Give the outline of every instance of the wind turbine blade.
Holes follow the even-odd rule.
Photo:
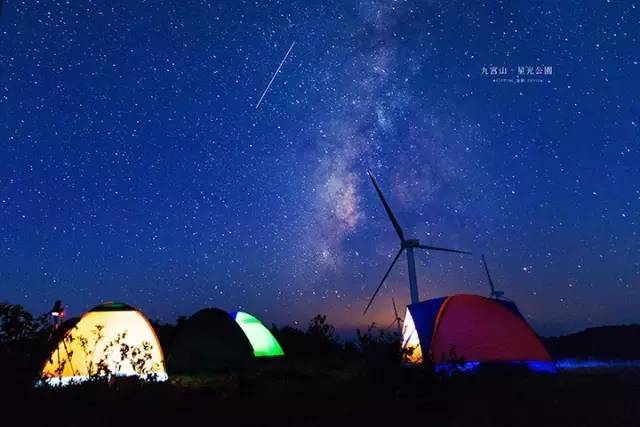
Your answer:
[[[400,247],[400,249],[393,260],[391,264],[387,270],[371,298],[365,309],[363,313],[363,315],[365,315],[383,284],[390,272],[393,267],[400,256],[404,249]]]
[[[367,171],[368,174],[384,207],[388,216],[392,223],[395,230],[399,237],[401,241],[405,241],[403,231],[391,209],[383,195],[374,177],[370,171]]]
[[[488,281],[491,289],[491,293],[492,295],[495,293],[494,284],[490,275],[490,273],[488,269],[484,255],[482,255],[482,260],[486,274],[487,274]]]
[[[466,254],[470,255],[473,253],[466,251],[457,250],[445,248],[432,246],[426,245],[418,245],[418,247],[424,249],[428,250],[443,251],[457,253]]]

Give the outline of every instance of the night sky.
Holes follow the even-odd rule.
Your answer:
[[[533,327],[543,334],[565,333],[595,325],[640,322],[640,4],[629,1],[328,1],[3,1],[0,23],[0,298],[40,313],[62,298],[74,316],[104,300],[124,301],[139,308],[151,318],[169,321],[207,306],[250,311],[267,323],[305,325],[316,313],[325,313],[339,329],[393,321],[391,296],[405,305],[409,298],[404,256],[365,318],[362,311],[399,246],[397,238],[365,173],[371,168],[407,233],[427,244],[472,250],[473,257],[439,252],[417,254],[419,284],[422,299],[454,293],[489,293],[479,256],[484,253],[498,288],[515,300]],[[257,103],[291,44],[295,43],[259,107]]]

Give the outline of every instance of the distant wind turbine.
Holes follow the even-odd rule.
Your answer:
[[[486,274],[487,274],[488,282],[490,286],[490,297],[495,299],[499,299],[503,298],[505,292],[501,291],[496,291],[488,268],[486,262],[484,255],[482,255],[482,260]]]
[[[395,302],[394,298],[392,296],[392,302],[394,313],[394,320],[390,326],[396,325],[399,336],[402,336],[402,327],[403,319],[399,316]]]
[[[383,277],[362,314],[366,314],[393,267],[404,250],[406,251],[408,268],[411,303],[415,304],[419,302],[419,296],[417,284],[415,262],[414,253],[414,249],[422,249],[436,251],[442,251],[465,254],[471,254],[470,252],[439,247],[421,244],[418,239],[405,239],[403,230],[400,225],[383,195],[378,185],[376,180],[369,170],[368,174],[374,187],[395,230],[400,240],[400,247],[395,257]]]

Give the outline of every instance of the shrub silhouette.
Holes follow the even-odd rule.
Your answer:
[[[399,365],[403,359],[403,353],[401,349],[401,337],[395,332],[387,332],[378,328],[373,322],[369,327],[366,332],[362,332],[358,329],[356,330],[357,338],[357,344],[359,352],[371,363],[388,365],[389,364]]]
[[[24,342],[36,339],[43,331],[47,324],[47,319],[46,314],[35,319],[32,314],[27,311],[20,305],[11,304],[4,302],[0,302],[0,344],[5,344],[15,342]]]
[[[4,379],[7,383],[21,386],[29,387],[46,354],[47,346],[47,319],[46,315],[35,317],[21,306],[0,301],[0,369],[3,373]]]
[[[345,350],[335,336],[335,328],[327,322],[327,315],[317,314],[310,322],[306,331],[289,326],[277,328],[274,324],[271,329],[273,334],[282,346],[287,357],[298,358],[307,358],[320,359],[335,355]]]

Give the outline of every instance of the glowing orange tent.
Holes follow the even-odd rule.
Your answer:
[[[95,377],[114,376],[137,376],[143,378],[167,379],[161,346],[151,325],[142,313],[125,304],[115,303],[105,303],[85,313],[74,327],[67,331],[45,363],[41,375],[43,381],[49,384],[64,385],[74,382],[80,382]]]

